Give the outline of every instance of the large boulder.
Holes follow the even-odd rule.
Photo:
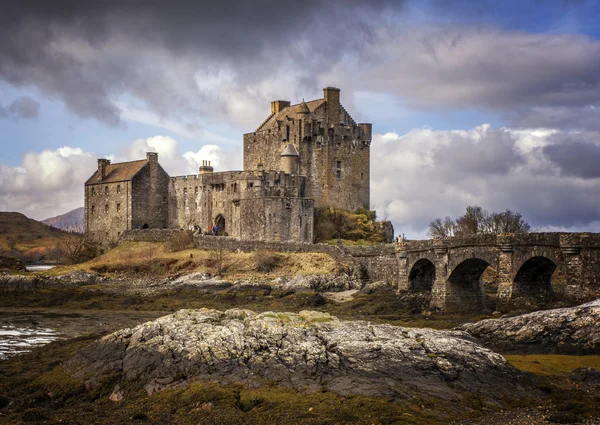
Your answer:
[[[484,320],[476,323],[465,324],[461,328],[472,335],[497,348],[507,351],[526,351],[540,353],[582,354],[600,354],[600,299],[579,306],[539,311],[514,317]]]
[[[306,390],[327,390],[343,395],[356,394],[397,398],[431,396],[446,399],[454,399],[465,391],[478,393],[493,397],[509,386],[517,395],[520,391],[520,373],[508,364],[502,356],[478,345],[464,332],[405,328],[388,325],[376,325],[363,321],[342,321],[326,313],[303,311],[297,314],[268,312],[259,314],[246,310],[220,311],[204,309],[181,311],[135,327],[118,331],[93,343],[64,365],[89,388],[101,385],[118,385],[122,388],[143,386],[150,393],[194,379],[203,379],[242,383],[250,385],[275,384]]]

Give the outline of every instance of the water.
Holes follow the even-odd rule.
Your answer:
[[[54,265],[27,265],[25,266],[28,271],[43,271],[51,269],[57,266]]]
[[[59,334],[55,331],[49,328],[26,326],[28,327],[21,327],[9,325],[0,325],[0,360],[3,360],[11,356],[23,353],[28,351],[36,346],[46,344],[59,338]]]

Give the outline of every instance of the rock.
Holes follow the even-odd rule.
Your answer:
[[[174,280],[162,281],[159,285],[167,289],[180,288],[184,287],[197,289],[198,290],[207,292],[218,291],[230,288],[232,283],[212,276],[208,273],[198,272],[182,276]]]
[[[327,292],[344,291],[352,289],[361,289],[361,284],[360,280],[346,274],[341,274],[339,275],[301,275],[290,278],[279,278],[274,280],[274,283],[284,290],[299,291],[308,291]]]
[[[307,311],[292,313],[269,312],[258,314],[248,310],[233,309],[224,312],[207,309],[184,310],[132,328],[121,330],[92,343],[64,365],[90,389],[111,382],[119,382],[122,388],[132,385],[137,388],[144,387],[150,393],[194,379],[203,379],[242,383],[253,386],[267,383],[315,391],[330,391],[343,395],[385,396],[394,398],[432,396],[445,399],[453,399],[466,390],[492,396],[509,388],[519,393],[520,374],[499,355],[474,343],[465,332],[405,328],[388,325],[376,325],[363,321],[342,321],[326,313]]]
[[[392,288],[392,285],[390,285],[386,282],[382,281],[378,281],[376,282],[370,283],[360,290],[359,294],[370,294],[377,291],[382,290],[388,289]]]
[[[262,293],[266,292],[270,292],[273,288],[270,284],[264,282],[256,281],[240,280],[242,281],[236,281],[229,289],[230,291],[253,292],[258,292]]]
[[[57,281],[38,276],[13,275],[7,274],[0,274],[0,291],[31,291],[39,289],[40,287],[57,286]]]
[[[462,325],[461,329],[493,346],[506,350],[527,350],[531,352],[544,353],[579,354],[600,354],[600,299],[579,306],[539,311],[509,318],[489,319],[474,323]]]
[[[96,284],[107,279],[95,273],[89,273],[85,271],[81,270],[75,270],[75,271],[62,275],[58,276],[57,279],[65,282],[83,284]]]

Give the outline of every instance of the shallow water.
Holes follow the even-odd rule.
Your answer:
[[[26,265],[25,268],[29,271],[43,271],[51,269],[57,266],[55,265]]]
[[[4,325],[0,327],[0,360],[3,360],[11,356],[29,351],[32,348],[36,346],[46,344],[59,338],[59,334],[54,330],[48,328],[38,327],[21,327],[8,325]]]

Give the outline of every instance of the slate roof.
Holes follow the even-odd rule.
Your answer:
[[[107,183],[125,181],[131,180],[148,162],[147,160],[138,160],[136,161],[125,162],[106,165],[106,174],[101,183]],[[98,183],[98,170],[96,170],[92,176],[87,180],[86,185]]]
[[[274,113],[270,115],[256,131],[260,131],[265,130],[271,128],[275,126],[277,121],[283,121],[287,115],[287,117],[297,119],[304,118],[304,116],[300,117],[299,114],[304,114],[307,106],[310,113],[312,112],[324,104],[327,101],[323,98],[307,102],[302,102],[298,104],[287,107],[283,109],[278,113]]]

